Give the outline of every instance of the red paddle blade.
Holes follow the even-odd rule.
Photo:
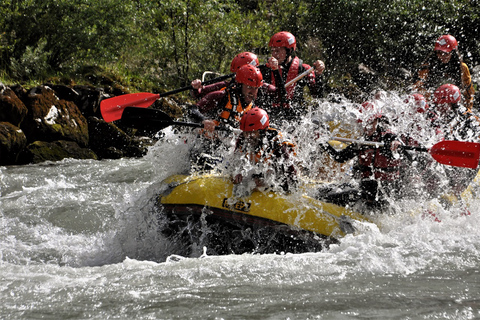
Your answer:
[[[106,99],[101,101],[100,106],[100,110],[103,118],[106,122],[110,122],[115,121],[121,119],[123,112],[126,107],[133,106],[137,107],[146,108],[153,104],[154,101],[160,98],[160,94],[144,93],[134,93],[132,94],[127,94]]]
[[[430,150],[430,153],[434,159],[440,163],[453,166],[460,167],[476,169],[479,163],[480,157],[480,143],[469,142],[459,141],[441,141],[433,146]]]

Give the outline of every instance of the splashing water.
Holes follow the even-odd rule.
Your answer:
[[[461,207],[444,205],[441,199],[431,199],[420,189],[411,188],[414,197],[393,201],[393,214],[380,214],[373,219],[375,223],[355,222],[357,233],[348,235],[325,251],[301,254],[208,256],[202,248],[197,248],[195,259],[173,255],[178,244],[169,242],[156,229],[163,222],[157,219],[158,210],[154,198],[167,187],[161,181],[173,174],[189,172],[190,133],[170,128],[144,158],[102,161],[72,160],[34,165],[0,168],[0,313],[3,318],[145,318],[255,318],[269,319],[288,318],[315,319],[375,318],[382,319],[426,318],[471,319],[480,316],[478,295],[480,258],[479,204],[476,196],[466,201],[471,215],[464,215]],[[360,137],[358,105],[338,98],[340,102],[318,101],[295,126],[282,125],[281,130],[298,145],[297,155],[305,167],[300,171],[310,178],[328,181],[349,181],[351,163],[341,165],[331,162],[317,146],[333,136]],[[426,146],[434,144],[420,119],[403,115],[409,112],[402,96],[391,92],[382,97],[385,112],[395,113],[398,119],[391,128],[398,133],[411,133],[411,124],[419,126],[418,141]],[[438,184],[445,178],[444,173],[439,171]]]

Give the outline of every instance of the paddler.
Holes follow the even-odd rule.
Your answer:
[[[263,85],[263,78],[258,68],[249,64],[240,67],[236,73],[235,80],[226,87],[220,90],[212,92],[203,97],[195,106],[190,109],[191,115],[195,120],[202,123],[204,128],[199,136],[199,141],[195,141],[190,157],[198,169],[211,169],[212,167],[210,160],[217,161],[213,156],[221,157],[229,148],[229,140],[231,140],[231,129],[238,128],[241,117],[243,113],[251,109],[257,96],[259,88]],[[217,127],[228,131],[219,131]]]
[[[297,171],[294,164],[295,152],[294,153],[295,145],[289,141],[285,139],[279,131],[273,128],[269,127],[269,117],[266,111],[260,108],[256,107],[247,111],[242,117],[240,124],[241,133],[237,140],[234,152],[233,157],[230,161],[231,173],[237,196],[247,195],[252,191],[258,189],[262,190],[275,187],[286,192],[290,192],[296,188],[297,182]]]
[[[310,73],[292,85],[286,88],[286,97],[275,101],[273,105],[270,104],[266,110],[275,121],[278,119],[291,120],[296,119],[301,113],[301,107],[304,102],[304,88],[308,86],[310,94],[313,98],[320,98],[323,94],[323,84],[319,78],[322,74],[325,68],[324,61],[317,60],[313,63],[314,71]],[[306,64],[295,55],[296,49],[296,38],[289,32],[283,31],[275,34],[271,37],[268,45],[274,58],[278,60],[280,73],[285,84],[312,67]],[[274,78],[274,74],[269,68],[260,67],[265,82],[277,85],[276,79]]]
[[[400,166],[404,156],[398,152],[402,143],[398,141],[397,136],[388,129],[389,121],[386,116],[379,111],[375,111],[367,120],[364,129],[363,140],[371,142],[383,143],[382,147],[369,144],[353,143],[341,150],[334,149],[330,144],[326,144],[324,148],[332,157],[336,161],[342,163],[354,158],[357,160],[353,167],[354,173],[354,178],[358,181],[358,185],[353,184],[348,186],[345,186],[348,192],[330,192],[337,188],[328,188],[319,190],[317,197],[341,205],[352,204],[360,201],[368,210],[373,209],[384,209],[388,203],[386,198],[399,196],[400,188],[399,182],[400,174]]]
[[[428,109],[427,115],[431,120],[433,125],[437,130],[440,139],[478,142],[480,135],[480,118],[470,109],[462,103],[462,96],[460,88],[453,84],[449,83],[440,86],[436,89],[433,95],[432,107]]]
[[[462,104],[462,95],[460,89],[456,86],[452,84],[445,84],[438,87],[434,93],[433,102],[427,112],[427,116],[431,119],[433,128],[436,130],[437,140],[452,140],[478,142],[480,138],[480,119],[473,111]],[[458,197],[473,179],[476,176],[477,170],[473,169],[445,166],[445,171],[449,179],[449,186],[452,192]]]
[[[263,85],[263,79],[262,75],[257,67],[248,64],[240,67],[236,73],[235,80],[220,90],[209,93],[198,102],[192,111],[192,115],[202,122],[206,131],[213,132],[215,131],[216,126],[229,126],[235,128],[239,126],[240,119],[244,112],[251,109],[257,96],[259,88]]]

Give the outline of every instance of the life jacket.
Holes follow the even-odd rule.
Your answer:
[[[299,70],[300,66],[304,63],[298,57],[294,57],[289,67],[285,84],[297,77],[299,74]],[[287,93],[286,99],[291,100],[292,100],[294,96],[296,86],[296,82],[294,84],[290,86],[285,88]],[[272,70],[271,76],[271,80],[273,85],[275,85],[275,80],[273,75],[273,71]],[[280,70],[280,74],[283,78],[282,72],[282,69],[280,67],[279,72]],[[280,106],[278,105],[280,104],[273,105],[277,107]],[[289,105],[285,105],[284,107],[290,107]]]
[[[217,125],[221,124],[221,123],[229,125],[233,127],[238,127],[240,122],[241,117],[243,113],[251,109],[253,105],[253,101],[244,108],[241,103],[241,100],[237,97],[233,91],[226,88],[220,89],[226,92],[228,98],[227,102],[223,107],[220,113],[219,117],[220,119],[215,121]]]
[[[382,148],[376,147],[367,147],[360,149],[358,156],[358,163],[357,168],[360,172],[362,179],[372,179],[386,181],[394,181],[399,178],[400,174],[399,168],[401,163],[401,159],[395,159],[390,155],[386,154]],[[377,141],[381,139],[370,139],[373,141]],[[385,135],[385,133],[381,133],[381,137]]]

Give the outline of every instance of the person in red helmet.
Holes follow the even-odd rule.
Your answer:
[[[264,66],[262,67],[271,69],[277,86],[264,82],[262,86],[259,90],[258,96],[256,102],[257,105],[262,105],[271,104],[273,100],[278,100],[286,95],[286,93],[283,81],[278,70],[278,62],[274,57],[269,57],[267,65],[269,67]],[[201,99],[208,93],[220,90],[226,87],[235,80],[227,81],[223,81],[209,85],[203,86],[200,79],[195,79],[191,84],[193,88],[191,92],[192,96],[197,99]],[[230,65],[230,72],[235,73],[244,65],[248,64],[259,68],[259,61],[256,54],[249,52],[243,52],[235,56]]]
[[[436,130],[437,140],[452,140],[478,142],[480,138],[480,119],[475,113],[475,111],[467,109],[462,103],[463,97],[461,93],[460,88],[453,84],[448,83],[440,86],[434,91],[432,102],[427,112],[427,117],[431,120],[433,128]],[[456,167],[444,166],[443,169],[448,179],[448,185],[442,186],[437,183],[437,188],[436,193],[441,194],[449,191],[449,198],[453,195],[461,202],[461,194],[468,186],[475,177],[478,170],[474,169]],[[444,203],[450,205],[454,203]]]
[[[213,132],[218,125],[227,125],[234,128],[237,128],[241,117],[244,112],[249,110],[253,106],[258,93],[259,88],[263,85],[263,78],[258,68],[250,64],[247,64],[240,67],[236,73],[235,81],[231,83],[226,87],[220,90],[212,92],[203,97],[197,104],[197,108],[190,111],[192,115],[204,124],[204,128],[208,131]]]
[[[478,141],[480,134],[480,119],[473,111],[462,104],[462,95],[459,87],[449,83],[440,86],[434,91],[432,105],[428,110],[427,115],[432,122],[433,127],[436,128],[441,140],[442,139],[468,141]]]
[[[194,142],[189,154],[195,170],[198,166],[200,170],[211,169],[210,159],[217,157],[221,157],[229,147],[229,143],[230,135],[228,131],[218,131],[217,127],[229,130],[239,127],[239,123],[242,115],[253,107],[259,89],[263,83],[262,75],[256,66],[247,64],[240,67],[236,73],[235,81],[220,90],[211,92],[206,95],[195,105],[190,108],[190,115],[193,120],[203,124],[203,129],[198,137],[198,141]]]
[[[321,97],[323,93],[323,85],[318,77],[323,73],[325,66],[322,60],[316,60],[313,64],[315,71],[306,76],[292,85],[286,88],[286,95],[273,102],[273,105],[268,107],[269,113],[276,118],[281,116],[281,119],[293,119],[298,116],[299,110],[304,101],[304,88],[308,85],[311,96],[315,98]],[[285,84],[312,67],[306,64],[295,55],[297,44],[295,37],[289,32],[283,31],[275,34],[271,37],[268,45],[270,48],[272,56],[278,60],[280,73]],[[266,68],[261,68],[262,73],[265,81],[276,86],[276,80],[274,79],[272,71]]]
[[[465,107],[470,110],[473,108],[475,91],[468,66],[464,62],[458,50],[458,42],[452,35],[442,35],[435,42],[433,53],[428,56],[426,60],[421,66],[418,72],[418,78],[413,87],[413,91],[417,91],[429,99],[432,92],[441,85],[446,83],[450,83],[455,85],[461,89],[463,97],[463,102]]]
[[[403,154],[398,152],[402,143],[398,140],[397,136],[388,130],[389,120],[379,110],[371,113],[361,122],[365,123],[364,132],[362,139],[369,142],[383,143],[382,148],[368,143],[363,144],[353,142],[343,149],[338,150],[327,143],[323,147],[335,161],[343,163],[351,159],[356,158],[356,162],[353,167],[354,173],[354,178],[358,183],[358,187],[354,187],[353,185],[343,186],[344,192],[331,191],[338,188],[325,187],[318,191],[317,198],[341,205],[360,203],[364,205],[366,210],[384,209],[388,203],[387,198],[399,196],[401,191],[399,179],[401,175],[400,170],[403,159]]]
[[[245,112],[240,121],[240,128],[242,132],[236,142],[234,154],[234,159],[232,162],[233,171],[232,178],[234,184],[238,185],[251,182],[251,186],[247,192],[264,187],[271,187],[277,185],[287,192],[291,191],[296,185],[296,169],[293,163],[295,145],[287,140],[285,140],[279,131],[270,127],[269,117],[266,111],[260,108],[256,107]]]

